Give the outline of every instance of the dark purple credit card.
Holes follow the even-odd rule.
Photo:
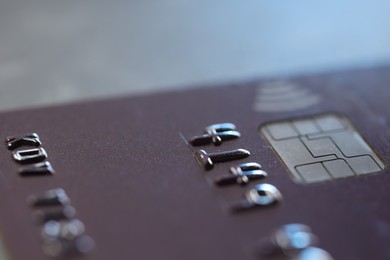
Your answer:
[[[0,225],[3,260],[55,259],[134,260],[197,260],[201,259],[230,260],[252,260],[261,259],[326,260],[331,259],[354,260],[390,260],[390,177],[388,167],[390,159],[390,67],[254,81],[244,83],[149,95],[128,97],[4,113],[0,114],[0,137],[3,141],[0,150]]]

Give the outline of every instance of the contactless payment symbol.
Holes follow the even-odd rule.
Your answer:
[[[260,129],[261,133],[284,163],[290,172],[293,180],[298,183],[303,183],[307,184],[344,178],[376,173],[384,171],[385,165],[352,124],[350,120],[343,116],[332,114],[326,114],[298,119],[275,122],[263,125]]]
[[[321,102],[321,96],[313,92],[294,83],[287,81],[276,81],[263,84],[258,88],[256,97],[254,105],[254,110],[258,112],[287,112],[294,111],[307,108],[316,105]]]

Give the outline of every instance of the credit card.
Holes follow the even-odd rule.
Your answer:
[[[172,260],[222,259],[227,260],[286,259],[322,259],[381,260],[390,259],[390,177],[388,167],[390,160],[390,66],[370,69],[251,81],[189,90],[124,97],[27,110],[0,113],[0,136],[3,140],[0,150],[0,227],[4,260],[42,259],[145,260],[153,259]]]

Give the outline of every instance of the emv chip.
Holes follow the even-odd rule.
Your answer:
[[[385,168],[384,164],[355,128],[352,124],[350,120],[342,116],[331,114],[322,115],[293,120],[289,120],[271,123],[262,126],[260,130],[263,135],[273,148],[290,171],[292,177],[295,182],[307,184],[349,177],[381,172]]]

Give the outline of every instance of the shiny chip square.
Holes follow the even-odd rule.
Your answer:
[[[334,114],[321,115],[297,119],[274,122],[263,125],[260,129],[262,135],[272,147],[288,169],[293,180],[298,183],[308,184],[368,174],[378,173],[384,170],[385,166],[383,162],[359,133],[348,118]]]

